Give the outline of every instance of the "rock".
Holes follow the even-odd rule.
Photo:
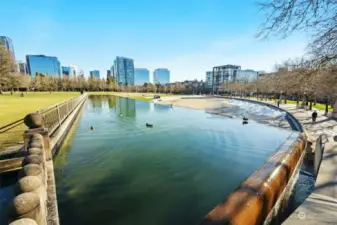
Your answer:
[[[24,218],[17,220],[9,224],[10,225],[37,225],[36,221],[32,219],[28,218]]]
[[[37,143],[36,144],[35,142],[30,144],[29,143],[28,148],[37,148],[42,149],[43,148],[43,144]]]
[[[25,116],[24,121],[25,125],[29,127],[30,129],[43,127],[44,121],[44,116],[39,113],[31,113]]]
[[[35,133],[31,135],[31,139],[34,139],[43,140],[43,136],[41,134]]]
[[[39,188],[42,184],[42,182],[38,177],[34,176],[26,176],[22,178],[17,182],[16,190],[18,194],[19,193],[31,192]]]
[[[30,155],[24,158],[24,165],[25,165],[31,164],[42,165],[42,158],[40,156],[34,155]]]
[[[41,148],[36,148],[32,147],[27,150],[28,155],[35,155],[42,156],[43,154],[42,150],[43,151]]]
[[[34,193],[30,192],[31,193],[23,193],[15,197],[12,204],[9,209],[9,212],[10,216],[15,217],[17,217],[31,212],[38,208],[40,204],[40,201],[38,195]]]
[[[30,164],[25,166],[24,166],[20,172],[20,176],[18,177],[22,178],[20,177],[31,176],[40,176],[42,175],[42,171],[43,171],[41,167],[38,165],[34,164]]]

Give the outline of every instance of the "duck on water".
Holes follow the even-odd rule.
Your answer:
[[[244,117],[243,116],[243,120],[242,124],[244,125],[248,124],[248,118]]]

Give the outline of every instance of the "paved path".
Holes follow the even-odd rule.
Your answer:
[[[281,108],[289,112],[296,117],[301,124],[302,124],[306,131],[311,141],[315,141],[319,136],[321,134],[326,134],[329,142],[334,142],[334,138],[337,134],[337,120],[335,119],[328,118],[328,117],[324,115],[324,111],[315,109],[317,111],[318,115],[317,120],[316,118],[316,123],[312,123],[311,115],[313,111],[306,110],[304,109],[300,109],[294,104],[280,104],[280,108]],[[274,101],[262,101],[267,103],[276,105]]]
[[[308,196],[307,198],[295,211],[283,224],[288,225],[304,225],[308,224],[312,225],[325,224],[337,224],[337,142],[329,142],[325,144],[325,149],[322,160],[318,175],[316,181],[313,193]]]
[[[308,197],[296,210],[283,224],[288,225],[300,225],[337,224],[337,139],[337,121],[326,116],[324,116],[324,111],[315,110],[318,112],[317,122],[313,124],[311,121],[311,115],[312,111],[297,108],[296,105],[290,104],[281,104],[280,107],[291,113],[302,123],[309,137],[309,140],[313,141],[317,139],[320,134],[326,134],[327,138],[320,168],[317,177],[313,193],[308,196]],[[269,101],[268,103],[276,104],[273,102]]]

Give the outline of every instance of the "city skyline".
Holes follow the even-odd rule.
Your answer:
[[[70,2],[62,0],[48,2],[42,1],[33,1],[28,4],[17,0],[3,2],[2,6],[7,9],[0,15],[4,18],[12,18],[9,24],[6,19],[0,20],[1,35],[9,36],[15,44],[15,53],[18,60],[24,60],[25,54],[41,54],[57,56],[62,63],[66,65],[73,63],[80,66],[87,76],[91,68],[96,68],[102,71],[107,70],[113,62],[113,56],[122,55],[134,58],[136,68],[148,68],[151,72],[156,68],[170,68],[172,81],[179,81],[204,78],[205,71],[211,70],[213,66],[222,65],[227,62],[256,70],[263,70],[270,72],[276,63],[280,63],[291,58],[295,58],[303,55],[308,42],[305,34],[297,33],[287,39],[268,38],[263,40],[255,38],[264,17],[260,14],[254,0],[228,1],[193,1],[181,2],[176,0],[161,2],[152,0],[142,1],[132,1],[128,0],[121,2],[104,0],[90,4],[81,4],[76,0]],[[75,17],[70,14],[62,15],[58,12],[65,7],[82,11]],[[76,35],[63,35],[72,30]],[[223,9],[230,9],[227,13],[223,13]],[[113,23],[115,29],[108,29]],[[180,5],[178,10],[176,4]],[[11,15],[16,15],[13,19]]]
[[[32,78],[36,77],[37,74],[57,76],[60,78],[65,75],[71,77],[81,76],[85,75],[82,70],[76,65],[72,64],[68,66],[63,65],[56,56],[47,56],[42,54],[30,55],[26,55],[26,62],[22,62],[21,60],[15,60],[14,47],[12,41],[9,37],[5,36],[0,36],[0,44],[4,46],[12,54],[14,63],[16,64],[16,70],[22,74],[26,74],[31,75]],[[117,56],[113,66],[112,66],[110,70],[107,70],[107,75],[106,79],[110,76],[116,77],[116,82],[121,84],[140,85],[147,83],[155,83],[155,79],[158,79],[154,75],[150,79],[150,71],[146,68],[134,68],[133,59]],[[88,75],[85,77],[90,78],[102,78],[99,70],[90,70]],[[124,78],[127,82],[120,83],[118,80],[122,78],[118,75],[121,71],[118,67],[122,66],[124,76],[128,75],[128,78]],[[123,65],[118,62],[119,59],[123,60],[129,65]],[[153,74],[158,70],[163,70],[161,69],[154,69]],[[170,76],[168,74],[168,82]],[[139,74],[136,74],[138,70]],[[115,75],[115,70],[117,72]]]
[[[106,78],[107,80],[111,76],[115,78],[115,82],[119,85],[142,85],[146,83],[161,84],[166,84],[170,83],[170,71],[165,68],[158,68],[153,71],[152,80],[150,77],[150,71],[146,68],[135,68],[134,65],[133,59],[117,56],[112,67],[107,71]],[[16,64],[17,71],[23,74],[36,74],[31,77],[36,77],[37,74],[48,75],[56,75],[60,78],[65,75],[70,77],[83,76],[83,72],[77,65],[62,66],[57,57],[41,55],[26,55],[26,64],[19,60],[14,60]],[[214,78],[215,78],[214,85],[217,86],[222,84],[227,80],[236,80],[244,82],[245,80],[250,82],[256,80],[258,77],[259,72],[251,69],[241,69],[241,66],[227,64],[223,66],[221,71],[215,71]],[[0,36],[0,43],[9,50],[15,59],[13,43],[9,37],[5,36]],[[213,71],[206,71],[205,82],[208,87],[213,86]],[[105,79],[100,74],[100,70],[91,70],[89,73],[89,78]],[[58,67],[62,67],[59,70]]]

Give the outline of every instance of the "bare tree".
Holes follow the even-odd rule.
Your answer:
[[[258,34],[259,37],[266,37],[270,35],[281,35],[282,37],[286,37],[290,35],[295,31],[307,31],[312,34],[313,40],[309,45],[310,52],[313,57],[313,61],[318,66],[326,65],[331,63],[335,63],[337,59],[337,1],[335,0],[265,0],[258,3],[262,11],[266,13],[266,20],[262,25]]]
[[[47,83],[46,87],[48,91],[56,91],[58,87],[58,77],[53,76],[50,76],[46,77],[46,85]]]
[[[2,93],[2,88],[6,87],[9,83],[10,81],[14,81],[10,78],[11,71],[12,73],[14,70],[14,66],[15,66],[13,58],[10,52],[5,48],[1,45],[0,46],[0,93]]]

